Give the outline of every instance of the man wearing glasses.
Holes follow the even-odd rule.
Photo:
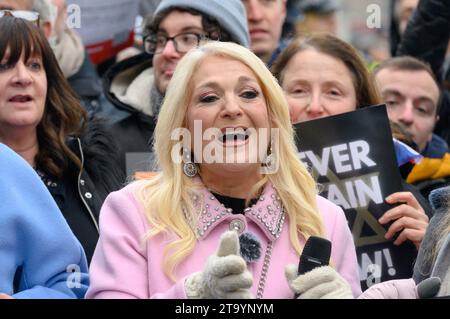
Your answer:
[[[152,20],[146,24],[144,34],[144,43],[145,53],[125,60],[113,66],[105,75],[105,83],[107,97],[115,105],[114,118],[122,117],[112,127],[112,132],[115,136],[120,150],[123,166],[128,176],[139,170],[155,169],[149,166],[149,157],[151,163],[151,140],[159,111],[168,85],[177,64],[187,51],[198,46],[208,40],[231,41],[249,47],[249,37],[244,7],[240,0],[163,0],[158,6]]]

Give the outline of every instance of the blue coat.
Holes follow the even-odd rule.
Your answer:
[[[34,170],[19,156],[4,145],[0,143],[0,293],[5,293],[11,295],[15,298],[83,298],[87,288],[88,282],[86,257],[80,244],[74,236],[50,194]]]

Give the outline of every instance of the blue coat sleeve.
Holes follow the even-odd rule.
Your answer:
[[[30,165],[8,148],[0,143],[0,289],[0,293],[5,293],[11,295],[15,298],[83,298],[88,287],[87,262],[84,252],[80,244],[73,234],[47,189]]]

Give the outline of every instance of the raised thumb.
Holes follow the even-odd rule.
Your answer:
[[[222,257],[230,255],[239,255],[240,253],[240,249],[238,233],[233,230],[232,230],[225,232],[221,237],[219,247],[217,252],[217,256]]]
[[[289,283],[290,283],[295,280],[298,276],[298,268],[296,265],[292,264],[289,264],[285,266],[285,275]]]

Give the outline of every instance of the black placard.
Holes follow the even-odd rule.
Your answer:
[[[383,200],[394,192],[402,191],[401,177],[397,165],[390,127],[385,105],[378,105],[338,115],[296,124],[294,126],[296,132],[297,144],[302,161],[310,167],[312,175],[322,187],[321,195],[339,205],[344,209],[356,246],[362,290],[376,283],[393,279],[408,278],[412,276],[413,264],[417,254],[416,248],[409,242],[395,247],[392,240],[387,241],[384,237],[389,225],[382,225],[377,221],[387,210],[393,207]]]

